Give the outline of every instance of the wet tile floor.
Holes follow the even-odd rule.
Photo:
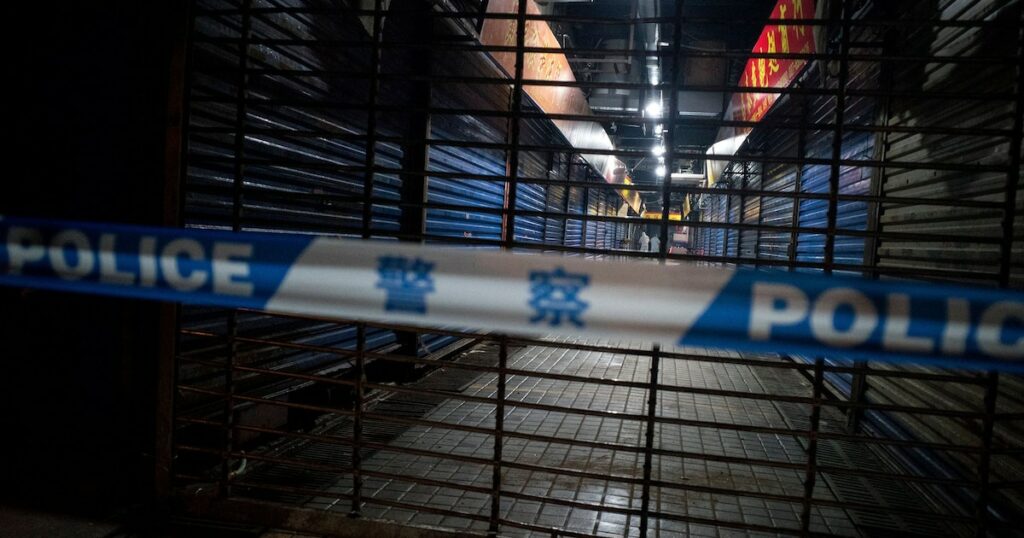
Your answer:
[[[641,485],[614,478],[642,478],[643,456],[641,451],[540,441],[512,436],[504,439],[501,510],[502,519],[535,526],[598,536],[638,536],[639,517],[613,512],[615,508],[641,508]],[[363,461],[363,469],[445,482],[475,489],[471,491],[368,476],[364,482],[364,497],[461,512],[461,517],[367,503],[362,515],[406,524],[435,526],[477,533],[487,532],[492,476],[493,440],[491,435],[439,427],[411,426],[389,444],[477,459],[477,463],[379,450]],[[676,484],[692,488],[706,487],[795,496],[803,494],[803,469],[771,467],[664,454],[653,457],[652,477],[663,484],[651,488],[651,511],[703,520],[799,529],[801,503],[674,488]],[[644,423],[637,420],[528,408],[516,403],[553,405],[581,411],[593,410],[627,414],[646,413],[647,388],[614,386],[512,375],[507,378],[505,429],[512,432],[643,448]],[[804,461],[804,449],[794,437],[663,422],[655,427],[654,448],[676,453],[758,459],[799,464]],[[509,368],[539,372],[647,383],[650,358],[614,353],[527,346],[509,356]],[[736,425],[786,428],[787,424],[772,402],[662,390],[657,397],[658,416]],[[659,379],[663,385],[759,393],[764,392],[754,366],[664,358]],[[431,410],[423,419],[454,425],[493,428],[495,405],[452,397]],[[774,534],[651,517],[649,536],[762,536]],[[811,531],[843,535],[857,535],[844,510],[814,507],[811,513]],[[463,395],[494,398],[497,391],[497,375],[484,373],[462,389]],[[307,502],[307,507],[348,511],[348,503],[326,493]],[[551,531],[543,532],[502,524],[502,536],[552,536]],[[327,491],[346,493],[352,491],[349,477]],[[585,472],[584,476],[566,476],[544,471],[553,468]],[[559,500],[595,504],[592,510],[558,504]],[[816,498],[835,499],[820,482],[815,491]],[[728,355],[707,350],[695,350],[703,355]]]

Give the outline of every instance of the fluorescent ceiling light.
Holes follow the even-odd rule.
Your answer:
[[[667,174],[667,169],[665,165],[659,165],[655,170],[655,175],[658,177],[663,177]]]
[[[651,101],[646,105],[645,110],[646,116],[650,118],[660,118],[662,114],[662,105],[660,101]]]
[[[665,154],[666,151],[664,146],[662,145],[657,145],[652,148],[652,154],[655,156],[660,157]]]

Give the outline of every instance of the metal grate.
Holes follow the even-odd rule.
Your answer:
[[[758,267],[767,270],[857,274],[866,278],[948,280],[1017,288],[1024,285],[1021,171],[1024,21],[1020,1],[733,0],[550,2],[422,0],[196,0],[192,7],[186,82],[187,137],[180,197],[182,226],[344,236],[591,257]],[[759,534],[824,535],[1009,535],[1024,515],[1024,394],[1019,377],[819,357],[751,356],[711,349],[671,350],[631,343],[534,340],[447,327],[430,329],[185,307],[179,315],[172,436],[160,458],[187,512],[276,524],[316,532],[306,508],[464,533],[656,536]]]

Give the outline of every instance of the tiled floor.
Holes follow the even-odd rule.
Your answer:
[[[117,522],[105,521],[60,513],[45,512],[21,507],[0,505],[0,536],[6,536],[28,538],[101,538],[109,536],[118,531],[119,527]]]
[[[637,536],[638,519],[614,512],[614,508],[640,508],[642,487],[627,480],[642,477],[643,455],[638,450],[576,446],[506,436],[502,458],[511,465],[503,468],[501,514],[507,520],[544,527],[604,536]],[[394,438],[389,444],[473,458],[480,461],[458,461],[379,450],[363,462],[364,468],[484,489],[470,491],[419,484],[410,481],[365,478],[363,497],[459,511],[467,517],[456,517],[367,503],[364,516],[414,524],[486,532],[490,509],[493,439],[487,434],[434,427],[413,426]],[[724,488],[731,492],[692,491],[668,487],[651,488],[651,510],[665,514],[743,524],[798,528],[802,504],[736,495],[741,491],[801,496],[803,470],[663,455],[653,457],[653,479],[694,488]],[[643,415],[647,405],[647,389],[572,382],[515,375],[507,377],[506,431],[637,447],[644,447],[644,423],[637,420],[526,408],[516,402],[555,405],[578,411],[592,410]],[[668,451],[800,463],[804,460],[804,448],[792,437],[705,427],[659,424],[655,430],[654,447]],[[650,358],[576,350],[530,347],[517,350],[509,359],[510,368],[624,381],[647,382]],[[658,398],[658,416],[728,424],[785,428],[787,423],[770,402],[662,390]],[[751,366],[665,359],[661,363],[661,383],[674,386],[763,393],[756,369]],[[452,398],[440,403],[422,418],[452,424],[493,428],[495,405]],[[660,537],[765,535],[727,527],[651,518],[651,535]],[[811,530],[846,535],[857,534],[842,509],[813,508]],[[484,374],[463,388],[463,395],[493,398],[496,393],[496,375]],[[347,503],[327,493],[310,501],[307,506],[348,511]],[[518,465],[581,471],[588,476],[566,476]],[[504,524],[501,535],[524,536],[531,532]],[[559,500],[594,504],[592,511],[558,504]],[[347,477],[330,490],[343,493],[351,490]],[[834,498],[825,486],[814,491],[819,498]]]

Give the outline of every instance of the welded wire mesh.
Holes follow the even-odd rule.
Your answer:
[[[1024,264],[1021,245],[1022,5],[1013,1],[552,2],[200,1],[193,7],[187,73],[187,148],[182,189],[184,226],[429,242],[601,258],[617,257],[859,275],[867,278],[948,280],[1020,288]],[[317,510],[342,520],[299,520],[308,531],[361,518],[503,534],[615,535],[762,534],[1009,534],[1024,514],[1024,405],[1021,380],[1013,376],[817,357],[755,356],[710,349],[662,349],[639,343],[530,340],[473,332],[293,318],[246,311],[185,309],[180,317],[172,478],[194,513],[280,523],[285,515]],[[736,146],[709,159],[708,148],[730,138]]]

